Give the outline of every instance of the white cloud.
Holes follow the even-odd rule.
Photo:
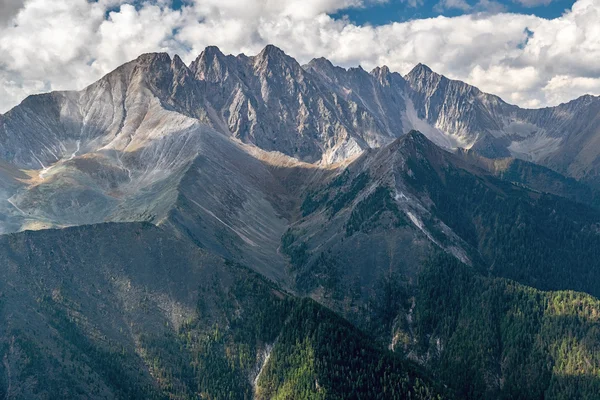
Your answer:
[[[499,13],[506,12],[507,6],[498,1],[490,0],[479,0],[476,4],[474,8],[475,11],[478,12],[491,14],[495,14]]]
[[[455,9],[464,11],[468,11],[472,8],[466,0],[442,0],[433,7],[436,12],[442,12],[446,10]]]
[[[581,95],[583,93],[600,93],[600,79],[581,77],[577,77],[565,75],[559,75],[553,77],[542,89],[551,103],[558,103],[567,101]]]
[[[304,63],[315,57],[324,56],[343,66],[361,65],[367,69],[384,64],[404,74],[420,61],[452,78],[461,79],[501,96],[507,101],[530,107],[560,103],[587,92],[600,95],[600,16],[600,0],[578,0],[572,9],[559,18],[548,20],[529,15],[495,13],[493,0],[481,0],[472,8],[474,14],[451,18],[442,17],[387,24],[382,26],[357,26],[346,20],[334,20],[326,14],[352,7],[362,7],[380,0],[193,0],[180,10],[170,9],[168,0],[138,1],[135,8],[125,0],[101,0],[93,2],[86,0],[28,0],[24,3],[3,0],[2,6],[12,5],[0,29],[0,112],[7,110],[28,94],[46,90],[79,89],[123,63],[144,52],[161,51],[179,54],[189,63],[208,45],[218,45],[225,52],[255,54],[268,43],[273,43]],[[444,4],[460,8],[461,0],[443,0]]]
[[[553,0],[513,0],[513,1],[522,5],[525,7],[531,7],[546,6],[550,4]]]
[[[415,8],[423,5],[424,4],[424,0],[400,0],[400,2],[405,3],[409,6]]]

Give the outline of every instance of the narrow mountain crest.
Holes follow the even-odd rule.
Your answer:
[[[438,74],[425,64],[419,63],[404,77],[408,80],[412,80],[414,79],[427,77],[429,76],[442,77],[442,75]]]
[[[257,55],[253,57],[255,67],[272,67],[277,68],[283,65],[288,65],[296,67],[300,67],[300,64],[293,58],[288,55],[281,49],[273,45],[269,44]]]
[[[202,81],[217,82],[226,80],[229,75],[229,66],[225,55],[215,46],[209,46],[190,64],[190,68],[194,73],[196,78]]]

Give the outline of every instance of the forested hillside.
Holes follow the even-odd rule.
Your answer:
[[[370,338],[340,317],[311,300],[298,299],[245,267],[224,261],[172,236],[149,224],[104,224],[60,230],[14,234],[0,237],[0,320],[0,397],[13,399],[54,398],[192,399],[309,398],[387,398],[447,399],[447,391],[413,363],[376,346]]]
[[[458,398],[473,399],[490,398],[511,399],[596,399],[600,390],[600,301],[590,295],[570,291],[544,292],[504,279],[479,276],[469,267],[447,256],[440,256],[430,260],[420,275],[415,308],[415,344],[436,376],[455,390]]]

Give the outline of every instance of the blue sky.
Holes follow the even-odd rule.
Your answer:
[[[464,0],[472,8],[468,11],[455,8],[440,7],[440,0],[425,0],[415,5],[410,5],[411,1],[403,0],[391,0],[386,3],[376,4],[361,8],[356,8],[343,10],[333,15],[336,18],[348,17],[353,23],[361,25],[368,24],[377,26],[387,24],[391,22],[403,22],[409,20],[436,17],[441,15],[451,17],[467,14],[479,11],[485,11],[485,8],[478,5],[478,1],[470,0]],[[575,0],[554,0],[549,3],[531,7],[526,7],[516,1],[499,1],[493,2],[496,9],[503,9],[507,12],[521,14],[532,14],[542,18],[551,19],[559,17],[574,4]]]
[[[481,2],[480,0],[460,0],[456,1],[470,6],[470,10],[444,6],[441,0],[389,0],[385,2],[377,3],[362,7],[345,9],[331,15],[337,19],[346,17],[358,26],[367,24],[375,26],[383,25],[393,22],[402,22],[410,20],[436,17],[441,15],[451,17],[483,11],[490,11],[495,12],[502,11],[519,14],[531,14],[542,18],[551,19],[558,17],[571,8],[576,0],[503,0],[493,0]],[[180,9],[185,3],[189,4],[189,0],[172,0],[172,9]],[[524,6],[523,3],[538,4],[531,6]],[[144,0],[137,0],[136,3],[143,4]],[[487,6],[480,4],[488,2]]]

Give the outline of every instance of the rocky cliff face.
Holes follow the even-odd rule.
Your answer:
[[[253,57],[224,55],[217,47],[209,47],[188,67],[176,56],[171,59],[167,54],[147,54],[119,68],[81,92],[63,92],[31,97],[2,117],[2,158],[28,169],[45,168],[65,158],[99,150],[138,148],[151,139],[202,124],[268,151],[275,151],[312,163],[332,164],[360,154],[364,149],[383,146],[412,129],[418,129],[437,144],[447,148],[470,147],[489,157],[513,156],[540,163],[578,178],[595,176],[593,141],[597,134],[600,100],[589,95],[557,107],[535,110],[520,109],[463,82],[451,80],[434,72],[425,65],[417,65],[405,78],[383,66],[368,73],[361,68],[342,69],[323,59],[314,59],[304,67],[275,46],[268,46],[260,53]]]
[[[510,156],[541,164],[578,179],[583,179],[597,186],[597,175],[596,158],[600,155],[595,144],[598,136],[598,120],[600,113],[600,97],[586,96],[558,106],[541,109],[523,109],[506,103],[496,96],[487,94],[474,87],[459,81],[451,80],[432,71],[424,65],[418,65],[405,77],[412,91],[410,95],[419,116],[436,128],[449,135],[456,137],[460,147],[472,148],[482,155],[493,158]]]
[[[286,260],[279,249],[281,236],[298,218],[298,207],[305,199],[305,192],[319,186],[318,180],[339,174],[347,164],[368,149],[384,148],[415,126],[434,143],[445,148],[470,147],[474,153],[497,157],[518,156],[594,182],[596,142],[600,101],[591,95],[551,109],[522,110],[462,82],[450,80],[419,64],[405,78],[383,66],[368,72],[359,67],[347,69],[336,67],[324,58],[316,59],[303,66],[272,45],[253,57],[224,55],[217,47],[209,47],[189,66],[165,54],[145,54],[117,69],[81,92],[61,92],[30,97],[0,119],[0,156],[4,161],[0,183],[0,233],[114,221],[152,221],[225,257],[253,266],[274,280],[284,280]],[[566,187],[575,187],[539,170],[527,173],[520,169],[518,182],[568,197]],[[391,191],[404,184],[390,167],[398,162],[389,159],[369,174],[369,186],[384,180]],[[576,197],[590,204],[596,195],[578,187]],[[418,209],[404,209],[404,214],[422,222]],[[532,175],[548,177],[543,185],[535,185]],[[471,158],[466,162],[481,166],[481,160]],[[426,235],[428,246],[437,242]],[[335,225],[336,217],[324,223]],[[420,232],[419,224],[408,224]]]
[[[476,144],[486,135],[503,130],[504,126],[500,117],[512,108],[498,97],[486,94],[474,87],[459,81],[454,81],[435,73],[425,65],[419,63],[406,77],[409,86],[413,89],[410,94],[419,116],[434,126],[447,134],[455,136],[457,141],[464,147],[469,148]]]
[[[398,101],[391,104],[379,92],[385,78],[380,83],[376,77],[361,71],[342,71],[352,75],[354,82],[347,82],[344,75],[334,83],[335,77],[327,76],[328,71],[316,68],[316,62],[304,68],[295,60],[273,46],[267,46],[261,53],[253,57],[223,55],[217,48],[209,47],[190,66],[203,89],[207,100],[216,113],[215,128],[228,132],[246,143],[252,143],[265,150],[278,151],[305,161],[330,163],[343,160],[369,147],[375,147],[388,142],[402,133],[402,125],[399,118],[393,125],[389,125],[380,106],[384,104],[392,108],[399,107],[396,113],[400,113],[403,107],[398,94]],[[369,98],[366,102],[359,93],[352,95],[352,84],[362,87]],[[396,74],[395,78],[402,84],[403,79]]]

